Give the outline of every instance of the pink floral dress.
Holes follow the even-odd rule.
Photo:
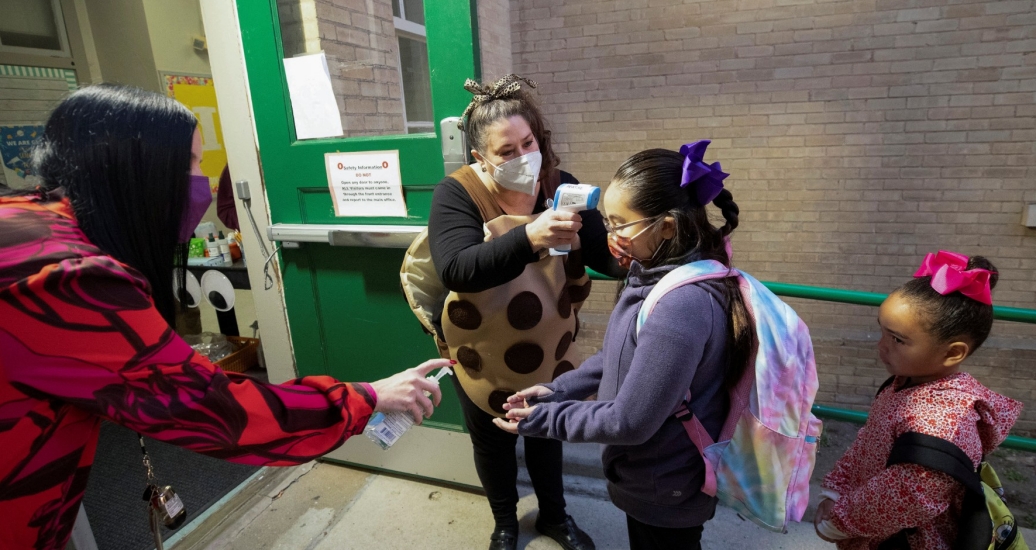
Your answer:
[[[1022,403],[988,390],[969,374],[961,372],[935,381],[904,388],[907,379],[898,378],[877,396],[867,422],[859,432],[856,440],[823,481],[824,493],[837,499],[831,524],[850,538],[837,542],[838,550],[874,550],[884,540],[904,529],[917,529],[908,538],[911,548],[931,550],[950,550],[957,533],[956,520],[963,500],[964,487],[948,475],[913,464],[900,464],[885,468],[894,441],[900,434],[913,431],[945,439],[957,445],[970,457],[976,466],[1004,440],[1022,410]]]

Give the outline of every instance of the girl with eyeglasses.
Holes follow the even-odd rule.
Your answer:
[[[603,460],[610,498],[627,515],[630,549],[699,549],[704,523],[714,516],[717,499],[702,492],[706,466],[674,412],[684,401],[689,388],[691,399],[687,405],[715,441],[730,408],[728,392],[747,367],[755,337],[753,325],[734,277],[728,277],[684,285],[664,295],[637,334],[637,318],[644,300],[662,277],[681,265],[700,260],[713,260],[731,266],[728,236],[738,225],[738,207],[721,183],[726,176],[718,163],[708,165],[701,161],[708,140],[685,145],[679,152],[655,148],[632,155],[618,170],[603,197],[610,251],[630,271],[609,321],[601,351],[585,361],[580,368],[560,376],[551,383],[533,386],[512,396],[506,405],[508,420],[496,420],[497,426],[512,433],[567,441],[604,443]],[[710,222],[706,205],[718,206],[726,223],[718,228]]]

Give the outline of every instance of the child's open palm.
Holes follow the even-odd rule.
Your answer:
[[[509,397],[507,402],[502,406],[507,412],[507,420],[496,418],[493,419],[494,424],[505,431],[514,434],[518,434],[518,424],[521,420],[530,416],[537,406],[528,404],[530,399],[534,401],[552,395],[553,391],[543,386],[537,385],[520,391]]]

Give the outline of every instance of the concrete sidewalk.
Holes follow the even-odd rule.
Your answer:
[[[326,463],[312,463],[291,469],[267,469],[251,495],[243,495],[204,522],[199,528],[170,547],[176,550],[334,550],[346,548],[369,549],[477,549],[487,547],[493,523],[487,502],[479,493]],[[566,445],[566,497],[569,512],[593,538],[599,550],[627,548],[625,515],[613,506],[606,496],[604,480],[589,474],[594,460],[599,464],[596,445]],[[835,548],[816,537],[811,523],[792,524],[786,534],[774,534],[738,517],[733,511],[721,507],[705,529],[703,543],[705,549],[813,550]],[[532,550],[559,549],[559,545],[535,532],[536,500],[523,469],[519,479],[521,536],[518,547]],[[1034,532],[1024,531],[1027,540],[1036,540]]]

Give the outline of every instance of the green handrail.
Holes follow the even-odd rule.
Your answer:
[[[834,302],[873,306],[879,306],[887,298],[887,294],[820,287],[776,282],[762,282],[765,286],[778,295],[792,297]],[[1036,324],[1036,310],[1010,307],[994,306],[994,318],[1000,320]]]
[[[776,294],[782,296],[870,306],[879,306],[887,298],[887,294],[774,282],[763,282],[764,285]],[[816,416],[861,424],[865,423],[867,416],[866,412],[814,404],[812,411]],[[1010,307],[994,306],[994,318],[1000,320],[1036,324],[1036,310]],[[1036,452],[1036,439],[1010,435],[1000,447],[1032,452]],[[612,278],[587,268],[587,272],[591,279],[600,280],[613,280]]]
[[[837,420],[861,424],[865,423],[868,416],[866,412],[826,406],[822,405],[814,405],[812,411],[816,416]],[[1036,452],[1036,439],[1022,437],[1013,435],[1009,435],[1001,446],[1002,447],[1032,452]]]
[[[782,296],[851,304],[873,306],[879,306],[887,298],[887,294],[802,285],[786,283],[763,281],[764,285],[776,294]],[[1036,324],[1036,309],[1028,309],[999,306],[994,306],[994,318],[1000,320]],[[598,280],[612,280],[612,278],[587,268],[590,278]]]

